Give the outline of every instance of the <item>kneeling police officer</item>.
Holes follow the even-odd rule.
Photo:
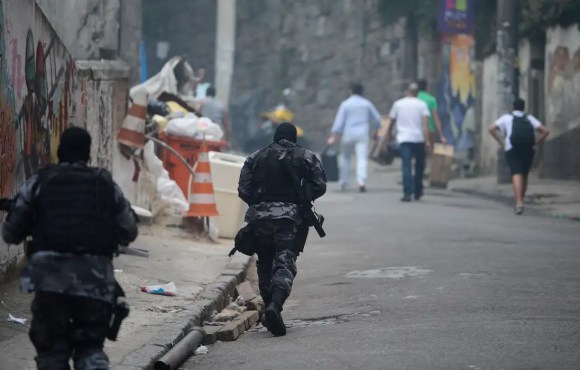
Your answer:
[[[258,256],[257,266],[260,292],[266,307],[263,319],[264,324],[274,336],[286,335],[286,328],[281,315],[285,301],[290,295],[294,279],[297,273],[296,261],[299,254],[303,251],[310,225],[305,214],[304,203],[308,204],[320,197],[326,192],[326,179],[321,163],[313,152],[297,145],[297,131],[295,126],[286,122],[277,127],[272,144],[250,155],[243,166],[240,177],[238,190],[240,198],[250,206],[246,214],[246,221],[253,230],[257,240],[256,252]],[[290,169],[284,167],[285,160],[292,165]]]
[[[138,233],[136,217],[120,189],[113,181],[110,173],[102,169],[89,167],[91,138],[86,130],[72,126],[63,132],[58,150],[59,163],[42,169],[21,187],[3,223],[2,235],[7,244],[19,244],[31,235],[33,239],[27,247],[28,264],[22,274],[22,287],[35,295],[32,305],[33,317],[29,336],[37,352],[36,361],[38,370],[67,370],[72,356],[75,370],[109,370],[109,360],[103,349],[105,338],[111,336],[109,327],[116,310],[119,287],[115,280],[112,259],[117,252],[118,244],[126,245],[136,239]]]

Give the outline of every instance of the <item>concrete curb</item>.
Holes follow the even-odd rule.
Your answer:
[[[513,207],[513,197],[500,194],[494,194],[479,190],[475,189],[461,188],[450,188],[452,192],[475,196],[482,198],[491,200],[499,202],[511,207]],[[564,214],[560,214],[554,213],[548,210],[540,208],[533,204],[529,204],[525,207],[526,209],[525,213],[538,216],[542,216],[580,222],[580,216],[574,215]]]
[[[252,258],[241,254],[236,254],[230,260],[223,273],[217,278],[215,282],[205,288],[196,298],[196,302],[193,306],[166,320],[159,332],[152,341],[139,349],[124,357],[117,369],[124,370],[150,370],[160,358],[189,333],[196,326],[203,327],[203,322],[210,319],[214,310],[221,311],[229,304],[229,297],[235,295],[236,287],[245,279],[248,267]]]

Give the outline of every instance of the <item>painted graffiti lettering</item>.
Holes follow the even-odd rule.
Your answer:
[[[18,100],[22,98],[22,94],[25,86],[25,80],[23,71],[22,60],[22,56],[18,52],[17,43],[17,39],[13,39],[11,43],[12,43],[12,79],[14,83],[17,96]]]
[[[12,124],[12,116],[3,111],[0,114],[0,197],[10,197],[12,190],[12,177],[16,160],[16,133]]]
[[[30,177],[42,167],[56,160],[59,135],[68,127],[70,118],[75,112],[73,93],[76,88],[74,78],[74,62],[52,29],[45,27],[47,23],[9,22],[13,8],[0,1],[0,196],[10,196],[22,180]],[[19,2],[22,12],[27,8],[31,15],[40,13],[34,1],[24,0]]]

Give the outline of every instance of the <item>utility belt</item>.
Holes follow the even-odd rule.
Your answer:
[[[51,248],[44,246],[39,242],[32,239],[29,239],[24,242],[24,250],[27,257],[30,258],[34,253],[42,251],[47,251],[61,253],[65,253],[75,255],[92,255],[101,256],[105,257],[112,258],[119,255],[119,250],[118,246],[108,249],[104,247],[102,252],[98,253],[91,251],[76,250],[72,249],[66,250],[55,248]]]

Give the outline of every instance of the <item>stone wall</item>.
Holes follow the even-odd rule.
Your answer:
[[[569,179],[580,179],[580,146],[578,142],[580,135],[580,31],[575,24],[568,29],[558,28],[549,29],[547,33],[546,56],[546,123],[550,129],[552,134],[545,144],[543,153],[544,161],[541,174],[546,177]]]
[[[37,0],[37,2],[75,60],[90,60],[113,59],[119,57],[131,67],[130,82],[135,83],[139,82],[140,64],[140,51],[142,15],[141,0]]]
[[[236,57],[232,95],[232,106],[237,113],[233,118],[236,131],[248,132],[256,122],[259,111],[271,108],[282,100],[282,91],[286,88],[292,88],[295,93],[289,103],[296,115],[296,122],[304,127],[308,137],[319,150],[328,133],[338,106],[348,95],[349,82],[359,80],[365,85],[367,97],[373,101],[382,113],[387,113],[393,101],[402,95],[404,85],[410,81],[403,76],[418,73],[417,61],[409,60],[407,47],[412,46],[405,42],[405,20],[393,25],[384,27],[377,13],[377,0],[354,1],[350,0],[238,0]],[[423,71],[419,74],[430,79],[434,89],[438,72],[434,54],[438,52],[429,33],[419,45],[419,57]]]
[[[37,0],[38,5],[42,8],[49,21],[54,27],[56,32],[61,38],[64,44],[70,51],[73,58],[91,60],[103,58],[102,51],[107,50],[116,53],[118,48],[119,19],[121,0],[44,0]]]
[[[155,75],[172,56],[184,56],[194,69],[206,68],[206,81],[214,82],[217,5],[217,0],[166,0],[162,1],[156,0],[143,0],[143,38],[146,45],[149,76]],[[166,42],[169,46],[169,52],[167,56],[160,59],[157,54],[158,46]]]
[[[113,148],[112,125],[122,119],[121,112],[126,109],[127,81],[128,70],[113,63],[106,68],[121,71],[114,75],[109,74],[107,78],[95,68],[75,62],[63,43],[33,0],[9,0],[0,2],[0,53],[2,57],[0,65],[0,198],[13,196],[21,184],[43,166],[55,161],[60,133],[70,125],[85,126],[93,135],[93,163],[112,169]],[[8,247],[0,241],[0,281],[9,277],[23,257],[22,247]]]

